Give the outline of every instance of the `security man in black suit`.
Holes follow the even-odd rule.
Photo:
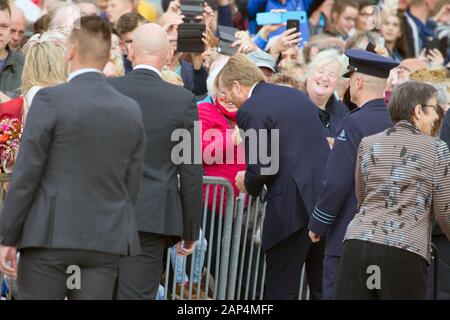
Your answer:
[[[249,136],[255,135],[258,140],[245,139],[246,160],[247,170],[237,173],[236,184],[241,191],[245,191],[254,196],[258,196],[265,184],[268,190],[266,197],[267,203],[262,238],[262,248],[266,255],[266,280],[264,294],[265,299],[298,299],[301,272],[305,262],[313,299],[320,299],[323,244],[312,245],[308,235],[309,212],[311,212],[320,188],[320,180],[329,152],[328,143],[322,131],[322,125],[317,115],[316,108],[304,94],[294,89],[265,83],[261,71],[244,55],[237,55],[231,58],[219,74],[216,81],[220,93],[225,94],[227,100],[239,108],[237,115],[237,125]],[[265,162],[261,155],[270,152],[270,163]]]
[[[69,38],[67,52],[69,82],[58,86],[42,89],[36,94],[27,117],[18,157],[15,163],[12,180],[0,218],[0,271],[10,276],[18,276],[18,299],[112,299],[119,257],[139,253],[138,236],[133,206],[136,202],[144,158],[145,136],[141,110],[136,102],[118,92],[105,82],[101,72],[110,57],[111,37],[110,25],[97,16],[87,16],[81,18]],[[19,268],[17,275],[16,248],[20,250]]]
[[[147,140],[145,151],[144,169],[137,201],[136,212],[142,254],[135,257],[125,257],[120,261],[117,299],[155,299],[163,271],[164,249],[184,239],[179,254],[186,255],[192,253],[200,231],[202,208],[202,179],[203,171],[200,158],[199,164],[194,164],[194,146],[197,140],[200,144],[200,137],[194,134],[194,123],[198,118],[197,106],[193,95],[184,89],[161,80],[160,71],[164,64],[168,48],[168,39],[164,30],[157,24],[146,24],[137,28],[133,34],[133,42],[130,49],[129,56],[135,69],[122,78],[112,78],[109,82],[119,91],[137,101],[142,110]],[[178,141],[173,141],[172,137],[176,130],[189,134],[189,150],[185,150],[185,155],[189,154],[187,161],[172,158]],[[178,174],[180,179],[180,190],[178,190]]]

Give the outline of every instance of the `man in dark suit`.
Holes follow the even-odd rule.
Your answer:
[[[18,299],[112,299],[120,256],[139,253],[138,236],[133,207],[136,200],[142,171],[145,142],[145,135],[140,108],[135,101],[119,93],[106,83],[100,72],[109,59],[111,40],[110,26],[97,16],[87,16],[81,18],[69,38],[67,56],[69,82],[55,87],[41,89],[35,97],[28,115],[10,188],[0,218],[0,270],[10,276],[18,276]],[[17,275],[16,248],[21,252]]]
[[[186,90],[161,80],[160,71],[164,64],[169,44],[167,35],[161,27],[155,24],[145,24],[137,28],[133,35],[133,42],[130,48],[129,55],[133,63],[134,71],[121,78],[110,79],[110,83],[121,92],[137,101],[142,109],[147,139],[144,164],[144,169],[137,201],[136,212],[142,254],[135,257],[125,257],[120,261],[117,299],[155,299],[161,278],[164,253],[165,248],[183,240],[179,253],[186,255],[192,252],[199,236],[202,208],[202,165],[193,163],[193,147],[188,161],[180,164],[171,156],[177,143],[171,138],[176,129],[189,133],[192,147],[195,141],[200,141],[200,137],[194,136],[194,123],[198,118],[197,108],[193,95]],[[177,174],[180,180],[179,191]]]
[[[247,170],[237,173],[236,184],[241,191],[245,191],[257,197],[265,184],[268,188],[266,214],[263,228],[262,247],[266,254],[266,285],[264,293],[266,299],[298,299],[300,277],[303,265],[306,261],[308,279],[314,300],[320,298],[323,245],[311,246],[307,226],[309,219],[308,213],[313,207],[320,185],[320,180],[329,152],[328,144],[322,132],[322,127],[314,106],[304,94],[294,89],[265,83],[261,71],[244,55],[235,55],[229,61],[218,75],[217,85],[219,92],[225,95],[227,100],[238,107],[237,122],[239,128],[245,131],[245,136],[252,136],[252,130],[258,141],[247,140],[245,145]],[[270,149],[272,161],[264,164],[260,155]],[[254,151],[259,150],[258,158]],[[261,148],[265,144],[267,149]]]

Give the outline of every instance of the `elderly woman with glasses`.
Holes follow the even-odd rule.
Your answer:
[[[428,84],[410,81],[399,85],[393,92],[390,103],[390,113],[395,126],[384,131],[363,139],[359,147],[355,178],[355,188],[359,211],[350,223],[344,239],[343,250],[337,275],[335,295],[337,299],[424,299],[426,293],[427,271],[431,256],[431,227],[433,217],[446,237],[450,239],[450,170],[450,159],[448,147],[445,142],[431,136],[437,116],[436,88]]]
[[[348,112],[348,108],[342,103],[337,100],[334,94],[339,84],[343,80],[341,76],[347,67],[347,58],[342,55],[335,49],[328,49],[317,54],[308,66],[306,86],[306,92],[311,101],[316,105],[317,109],[318,115],[323,125],[323,131],[325,136],[331,139],[335,137],[337,124],[343,119]]]

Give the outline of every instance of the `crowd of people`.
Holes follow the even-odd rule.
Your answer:
[[[264,299],[297,299],[301,274],[304,264],[312,299],[425,299],[432,292],[431,243],[439,251],[437,289],[439,299],[450,299],[450,175],[450,112],[450,3],[446,0],[206,0],[198,17],[187,16],[184,0],[0,0],[0,81],[1,171],[13,174],[0,217],[0,272],[17,280],[16,299],[156,299],[162,281],[164,256],[167,248],[179,266],[192,253],[194,297],[208,298],[200,281],[206,251],[217,248],[219,228],[220,201],[202,185],[202,176],[225,177],[233,186],[232,198],[243,192],[267,201],[261,246],[266,260]],[[185,24],[202,25],[201,50],[178,51]],[[299,28],[287,28],[287,23],[258,23],[258,13],[303,13]],[[257,130],[256,139],[268,145],[276,170],[252,146],[248,131]],[[66,287],[67,266],[80,266],[83,286],[73,290]],[[179,143],[172,138],[179,129],[189,133],[192,143],[174,158]],[[175,270],[176,292],[186,291],[187,277],[181,267]],[[368,286],[368,268],[375,265],[380,268],[380,285]],[[20,137],[13,141],[7,129],[19,122]],[[224,30],[232,30],[230,49],[224,51]],[[206,218],[201,214],[206,201]],[[195,160],[201,151],[201,163]]]

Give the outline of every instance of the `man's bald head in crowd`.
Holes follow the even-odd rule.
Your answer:
[[[400,63],[400,67],[406,68],[407,70],[411,72],[420,69],[425,68],[429,67],[428,66],[427,62],[423,61],[422,59],[416,58],[408,58],[410,59],[405,59]]]
[[[134,65],[143,64],[149,64],[159,69],[163,67],[165,61],[167,56],[169,43],[168,36],[162,27],[154,23],[150,23],[139,26],[133,33],[133,41],[130,52],[130,57]]]

